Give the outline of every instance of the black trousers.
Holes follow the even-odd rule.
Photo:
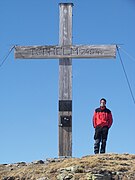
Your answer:
[[[105,153],[106,148],[106,144],[108,133],[109,128],[107,126],[103,127],[98,126],[95,128],[94,141],[95,139],[94,148],[94,153],[97,154],[99,153],[99,149],[101,154],[102,153]],[[101,144],[101,149],[100,146],[100,142]]]

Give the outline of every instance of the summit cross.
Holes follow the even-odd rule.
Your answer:
[[[59,6],[59,45],[43,46],[16,46],[15,49],[15,58],[20,59],[59,59],[59,98],[58,102],[59,106],[58,119],[59,137],[59,141],[58,156],[61,157],[63,156],[68,157],[72,157],[72,58],[89,58],[87,59],[94,58],[115,58],[116,56],[116,45],[72,45],[72,11],[73,3],[60,3]]]

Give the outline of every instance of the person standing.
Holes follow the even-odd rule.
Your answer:
[[[112,114],[110,110],[106,108],[106,99],[102,98],[101,100],[100,98],[100,107],[96,109],[95,110],[93,117],[93,125],[95,129],[94,140],[95,140],[94,147],[94,153],[96,154],[101,153],[105,153],[106,151],[106,143],[109,129],[111,126],[113,122]],[[100,146],[100,142],[101,144],[101,149]]]

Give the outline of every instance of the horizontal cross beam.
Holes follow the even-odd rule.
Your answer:
[[[59,46],[55,45],[57,46],[16,46],[15,49],[15,58],[20,59],[51,59],[72,58],[115,58],[116,56],[116,45],[73,45]]]

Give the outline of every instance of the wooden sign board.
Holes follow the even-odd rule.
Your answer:
[[[20,59],[52,59],[71,58],[115,58],[116,56],[116,45],[71,45],[67,46],[16,46],[15,49],[15,58]]]

